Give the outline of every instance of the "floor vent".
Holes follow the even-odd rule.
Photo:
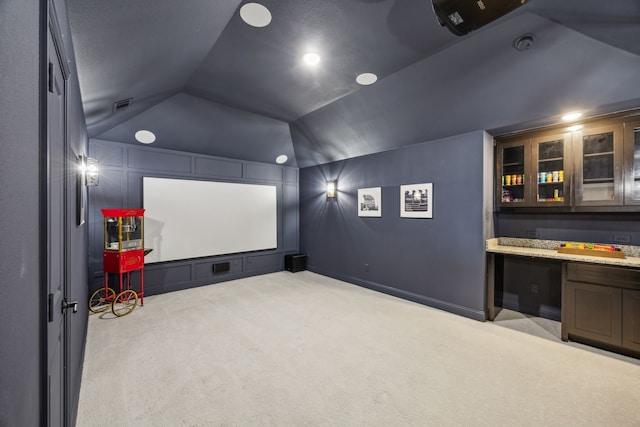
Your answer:
[[[115,112],[122,111],[128,108],[132,105],[133,101],[133,98],[128,98],[126,99],[125,99],[114,102],[113,107],[113,111]]]

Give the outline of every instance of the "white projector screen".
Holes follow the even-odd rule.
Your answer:
[[[154,250],[144,258],[147,263],[220,255],[277,248],[277,207],[275,186],[175,179],[143,177],[143,202],[145,210],[144,234],[145,246]]]

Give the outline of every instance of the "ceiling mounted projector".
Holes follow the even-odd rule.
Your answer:
[[[432,0],[432,6],[440,25],[445,26],[453,33],[459,36],[467,34],[503,16],[526,3],[529,0]]]

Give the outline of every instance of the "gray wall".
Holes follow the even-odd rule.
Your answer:
[[[307,266],[309,270],[479,320],[485,320],[485,240],[490,229],[491,198],[485,194],[492,175],[491,140],[485,132],[474,132],[455,137],[429,142],[395,150],[307,168],[300,169],[300,233],[301,251],[308,256]],[[400,184],[430,183],[434,186],[433,219],[418,219],[400,218]],[[382,187],[382,218],[357,217],[357,188]],[[325,192],[326,180],[338,180],[338,195],[335,201],[327,200]]]
[[[41,45],[41,37],[46,37],[47,2],[25,2],[21,0],[5,0],[0,5],[0,82],[0,139],[2,146],[0,167],[0,287],[0,368],[0,426],[34,426],[46,421],[46,285],[46,263],[42,252],[46,245],[46,234],[41,231],[44,198],[42,182],[47,172],[40,167],[46,160],[46,111],[41,109],[40,99],[44,92],[46,45]],[[68,122],[66,151],[70,169],[67,189],[66,246],[68,299],[80,301],[78,314],[67,316],[67,383],[69,422],[74,425],[80,382],[87,317],[87,250],[86,227],[78,227],[75,222],[76,178],[73,158],[86,151],[87,139],[64,1],[55,1],[71,74],[68,84]]]
[[[270,164],[251,162],[163,149],[92,139],[89,144],[91,156],[100,161],[100,180],[98,186],[89,188],[89,266],[92,290],[103,286],[102,256],[103,234],[103,218],[100,208],[143,208],[142,178],[146,176],[276,185],[278,221],[278,249],[272,250],[149,264],[144,268],[145,295],[150,295],[283,270],[285,253],[296,253],[298,249],[298,169]],[[213,273],[213,264],[229,261],[230,271]]]
[[[40,269],[39,195],[40,119],[39,105],[40,87],[40,2],[26,2],[22,0],[3,0],[0,4],[0,70],[0,142],[2,149],[0,160],[0,306],[0,401],[0,426],[34,426],[39,424],[41,413],[41,361],[44,348],[42,337],[43,306]]]

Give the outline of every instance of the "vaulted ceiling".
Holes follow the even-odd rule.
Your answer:
[[[134,133],[142,129],[154,131],[156,147],[270,163],[281,153],[289,156],[286,165],[304,167],[381,151],[480,129],[498,133],[551,124],[565,111],[579,109],[591,116],[640,106],[640,2],[636,0],[532,0],[515,11],[466,36],[457,37],[437,23],[430,0],[260,0],[270,11],[273,19],[267,27],[252,27],[240,19],[239,10],[246,0],[66,0],[88,133],[93,138],[136,144]],[[513,41],[527,32],[535,35],[535,45],[521,52],[513,48]],[[322,61],[314,68],[306,66],[300,58],[308,49],[319,53]],[[359,86],[355,77],[364,72],[376,73],[378,80],[371,86]],[[114,111],[114,102],[133,97],[129,108]]]

